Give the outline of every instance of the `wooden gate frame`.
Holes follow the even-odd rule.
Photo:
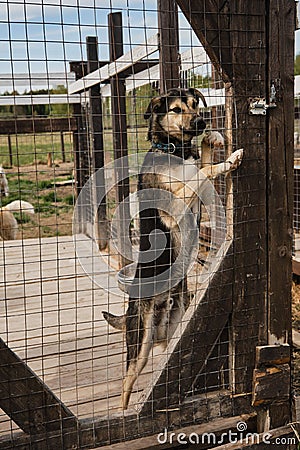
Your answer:
[[[291,274],[293,178],[293,80],[295,0],[263,0],[248,2],[241,0],[176,0],[227,86],[233,92],[235,103],[233,123],[239,124],[233,131],[233,142],[244,149],[245,154],[242,166],[233,178],[234,196],[234,234],[232,243],[227,246],[226,255],[210,283],[203,301],[198,304],[178,341],[172,344],[170,356],[159,372],[138,413],[125,413],[106,418],[78,421],[35,375],[30,371],[30,379],[38,393],[34,407],[43,413],[32,418],[29,383],[24,396],[11,391],[18,366],[26,378],[29,370],[3,343],[1,347],[1,388],[0,405],[14,421],[17,415],[7,407],[2,399],[18,396],[18,406],[24,413],[19,424],[28,435],[24,434],[9,441],[0,441],[1,448],[62,448],[66,449],[89,448],[152,434],[170,426],[176,427],[203,422],[212,416],[213,405],[219,404],[219,416],[231,415],[233,420],[242,413],[258,417],[256,429],[260,431],[283,426],[291,420],[289,352],[291,341]],[[205,360],[212,350],[219,334],[229,320],[231,326],[232,390],[229,394],[216,393],[206,399],[193,397],[187,401],[186,395]],[[265,115],[249,114],[249,100],[258,97],[266,99],[268,105],[273,99],[277,106],[267,110]],[[286,388],[278,394],[266,387],[280,379]],[[273,369],[279,369],[279,378],[272,379]],[[52,416],[50,410],[54,411],[54,422],[44,419]],[[215,421],[206,426],[211,430],[215,429]],[[174,0],[168,0],[169,7],[174,7]],[[266,385],[260,384],[260,379],[267,379]]]

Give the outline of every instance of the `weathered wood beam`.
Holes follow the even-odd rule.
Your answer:
[[[281,404],[289,401],[290,391],[290,382],[291,372],[290,368],[291,348],[287,343],[282,345],[274,345],[258,346],[256,349],[256,362],[253,377],[253,385],[252,402],[253,406],[267,406],[280,403]]]
[[[31,435],[45,433],[53,431],[58,431],[65,428],[77,428],[78,423],[76,418],[72,413],[53,393],[49,388],[5,343],[0,337],[0,406],[3,410],[22,430]]]
[[[233,119],[233,150],[236,146],[244,148],[243,162],[237,172],[233,174],[233,204],[234,280],[232,326],[232,346],[234,369],[232,382],[235,393],[239,394],[252,391],[252,380],[255,363],[255,350],[257,345],[267,344],[267,240],[267,162],[266,158],[267,148],[267,130],[266,115],[249,115],[249,98],[265,96],[268,90],[266,79],[266,48],[267,44],[266,23],[266,0],[258,2],[244,2],[240,0],[234,0],[230,2],[231,16],[229,33],[230,37],[232,69],[235,73],[232,82],[235,115]]]
[[[292,85],[294,2],[268,1],[250,4],[239,1],[226,2],[212,1],[199,2],[179,0],[179,4],[224,80],[229,79],[234,89],[238,128],[234,132],[234,142],[245,149],[245,158],[233,185],[239,193],[234,200],[235,225],[234,230],[235,265],[236,270],[233,320],[235,359],[235,387],[237,392],[246,392],[251,388],[252,369],[255,360],[254,343],[288,342],[290,334],[291,233],[292,175],[292,110],[289,106],[293,101],[293,90]],[[265,97],[269,103],[271,88],[277,92],[277,107],[271,110],[264,116],[249,116],[248,97]],[[283,418],[276,424],[283,423],[287,418]],[[285,40],[285,30],[290,30]],[[286,124],[283,131],[282,123]],[[248,235],[249,239],[241,238]]]
[[[267,170],[268,192],[268,296],[268,318],[269,344],[280,343],[291,343],[291,311],[292,255],[293,225],[293,177],[294,155],[293,135],[294,129],[294,40],[295,2],[291,0],[269,0],[269,13],[268,27],[269,42],[267,50],[268,86],[270,90],[274,89],[276,107],[272,108],[267,116],[268,136],[268,161]],[[270,103],[270,93],[268,99]]]
[[[138,79],[140,77],[137,75],[144,71],[149,71],[153,67],[159,64],[159,59],[144,59],[140,61],[133,62],[130,66],[122,71],[122,75],[124,78],[137,76]],[[79,67],[84,68],[85,76],[87,73],[87,61],[79,61],[70,63],[71,67],[71,71],[76,71]],[[98,61],[98,67],[101,68],[105,66],[110,64],[110,61],[106,61],[100,60],[102,61]],[[100,83],[109,85],[111,79],[107,78]],[[79,79],[84,76],[83,74]]]
[[[254,370],[253,387],[253,395],[252,402],[253,406],[266,406],[275,403],[289,400],[290,390],[290,379],[291,373],[289,364],[279,365],[270,367],[258,368]]]
[[[163,94],[169,89],[179,87],[180,83],[179,66],[180,62],[179,47],[178,13],[178,8],[175,0],[158,0],[158,12],[157,10],[158,18],[159,42],[160,42],[159,49],[159,60],[160,82],[160,93]]]
[[[18,95],[0,96],[0,106],[19,106],[30,105],[28,106],[37,105],[44,105],[63,104],[67,104],[71,105],[80,103],[81,101],[80,96],[78,95],[71,96],[67,94],[52,94],[34,95],[30,95]]]
[[[144,441],[140,436],[151,435],[151,443],[155,438],[158,445],[157,434],[164,433],[165,429],[173,431],[174,427],[180,432],[204,434],[210,431],[218,436],[230,429],[236,428],[236,422],[243,421],[247,424],[249,432],[255,431],[256,419],[256,414],[252,412],[237,416],[234,412],[235,400],[228,391],[219,392],[201,396],[183,404],[176,410],[158,412],[155,417],[149,416],[140,417],[135,413],[119,414],[113,414],[105,418],[91,418],[80,420],[78,430],[70,429],[63,429],[59,432],[50,432],[46,434],[27,436],[23,433],[16,432],[12,435],[0,436],[0,447],[6,450],[14,450],[20,448],[24,450],[31,450],[35,444],[39,450],[59,448],[66,450],[71,450],[75,448],[93,448],[97,445],[104,448],[109,445],[120,443],[120,448],[136,448],[132,445],[137,445],[137,440],[144,445],[144,449],[149,448],[149,439]],[[182,428],[182,424],[190,421],[190,417],[194,417],[196,421],[192,426]],[[205,448],[212,448],[207,442]],[[159,448],[164,448],[160,443]],[[222,410],[222,418],[219,417]]]
[[[232,57],[234,53],[230,38],[230,30],[234,30],[230,22],[233,17],[234,7],[232,8],[231,3],[236,3],[222,0],[207,0],[203,1],[195,0],[175,0],[181,9],[189,23],[205,49],[209,57],[225,83],[233,79],[233,61]]]
[[[171,339],[171,345],[168,349],[168,357],[167,362],[162,361],[163,367],[157,367],[153,379],[154,386],[145,391],[140,399],[145,401],[140,414],[144,415],[154,410],[166,409],[179,404],[187,394],[192,392],[198,375],[205,366],[205,362],[212,351],[229,318],[232,308],[232,288],[233,268],[232,251],[229,241],[224,245],[224,258],[214,270],[214,274],[210,281],[209,285],[202,285],[204,295],[196,301],[196,305],[191,305],[183,319],[181,326],[182,336]]]
[[[97,84],[102,83],[132,67],[136,63],[152,54],[158,50],[158,36],[156,35],[150,38],[146,43],[136,47],[129,52],[119,57],[118,57],[109,64],[102,67],[69,85],[69,94],[77,93],[85,90]]]
[[[68,131],[77,131],[77,126],[75,118],[72,117],[68,118],[37,118],[32,116],[27,118],[5,119],[0,119],[0,135],[16,134],[33,133],[40,133]]]
[[[131,245],[126,237],[129,235],[130,214],[129,195],[130,194],[129,181],[128,151],[127,130],[126,99],[125,78],[115,70],[115,74],[110,78],[111,92],[111,106],[112,118],[113,140],[114,159],[115,161],[114,168],[116,184],[115,183],[116,201],[118,208],[118,216],[115,221],[117,229],[119,258],[119,264],[121,268],[131,262]],[[123,57],[123,38],[122,17],[122,13],[112,13],[108,15],[110,60],[112,65]]]
[[[73,151],[74,155],[75,177],[75,184],[77,195],[79,194],[86,181],[87,181],[90,175],[89,166],[89,151],[88,147],[87,120],[83,104],[75,104],[73,107],[73,116],[76,121],[77,129],[73,133]],[[81,62],[70,62],[70,71],[75,72],[76,81],[87,74],[87,62]],[[82,220],[82,227],[81,232],[85,232],[84,220]]]
[[[260,346],[256,347],[256,366],[266,365],[270,366],[271,365],[276,365],[285,364],[289,363],[291,355],[291,348],[287,343],[282,345],[274,345]]]
[[[266,432],[258,434],[254,433],[251,438],[251,434],[241,441],[236,443],[231,442],[214,448],[214,450],[255,450],[259,449],[264,450],[272,446],[278,450],[284,450],[288,449],[292,450],[296,450],[298,446],[298,436],[300,431],[299,424],[295,423],[296,424],[290,424],[270,430]]]
[[[104,167],[105,163],[103,132],[102,100],[101,95],[100,85],[98,84],[93,86],[89,90],[89,115],[88,113],[91,136],[91,154],[93,162],[93,170],[96,172]],[[94,194],[95,194],[95,201],[98,206],[97,215],[95,222],[97,226],[97,240],[100,251],[107,247],[109,241],[108,230],[108,225],[106,209],[106,197],[100,198],[98,195],[99,191],[96,187]],[[86,38],[88,66],[88,74],[98,69],[98,63],[99,59],[98,54],[98,38],[90,36]],[[101,184],[103,187],[105,184],[105,179],[103,170],[98,173],[98,177]]]

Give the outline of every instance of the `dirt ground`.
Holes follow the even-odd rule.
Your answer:
[[[33,204],[35,211],[35,216],[17,217],[19,224],[19,231],[18,238],[30,238],[72,234],[72,226],[73,208],[75,201],[75,195],[73,175],[73,162],[64,163],[60,162],[56,162],[51,168],[44,164],[39,164],[23,166],[19,168],[6,168],[5,171],[8,181],[10,194],[2,203],[4,205],[16,199],[20,199],[25,200]],[[65,182],[69,184],[64,185]]]

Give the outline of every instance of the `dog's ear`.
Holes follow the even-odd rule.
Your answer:
[[[159,108],[161,105],[161,97],[154,97],[149,104],[145,113],[144,114],[144,119],[147,120],[150,118],[153,113],[157,112]]]
[[[199,90],[194,88],[190,88],[189,91],[196,99],[197,99],[198,103],[200,98],[205,108],[207,107],[207,104],[204,96]]]

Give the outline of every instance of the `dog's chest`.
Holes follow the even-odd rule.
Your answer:
[[[185,160],[171,161],[171,163],[162,176],[162,182],[166,185],[166,189],[171,190],[173,193],[180,189],[185,185],[197,174],[198,170],[195,164],[195,158],[191,157]]]

